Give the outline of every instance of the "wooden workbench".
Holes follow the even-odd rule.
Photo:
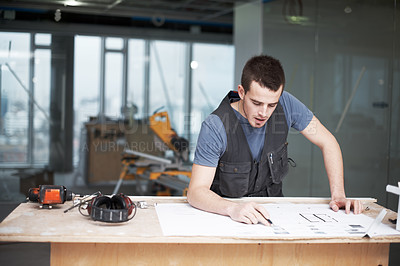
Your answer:
[[[186,197],[131,197],[135,201],[147,201],[149,209],[139,209],[136,215],[131,221],[121,224],[109,224],[95,221],[81,215],[76,208],[69,212],[63,211],[72,205],[70,201],[62,205],[57,205],[52,209],[40,209],[37,203],[22,203],[0,224],[0,241],[25,242],[51,242],[51,265],[190,265],[388,265],[389,247],[391,243],[400,242],[400,236],[389,236],[369,238],[352,237],[340,238],[260,238],[248,237],[244,238],[224,237],[171,237],[163,236],[154,207],[154,203],[186,202]],[[251,198],[251,200],[261,203],[276,203],[288,201],[298,203],[328,203],[329,199],[313,198]],[[364,206],[369,208],[363,213],[374,218],[382,208],[371,199],[363,199]],[[383,222],[389,224],[388,218],[396,218],[396,213],[389,210]],[[250,199],[240,199],[244,201]]]

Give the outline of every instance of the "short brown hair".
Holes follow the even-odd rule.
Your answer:
[[[281,85],[284,87],[285,85],[285,76],[283,68],[279,60],[267,55],[258,55],[260,56],[255,56],[249,59],[245,65],[242,72],[241,83],[246,93],[250,89],[250,85],[253,80],[262,86],[274,91],[278,91]]]

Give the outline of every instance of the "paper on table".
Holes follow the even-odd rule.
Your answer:
[[[164,235],[169,236],[218,236],[241,237],[307,237],[312,238],[358,236],[362,238],[373,221],[373,219],[362,214],[358,215],[348,214],[341,210],[337,212],[332,211],[327,204],[262,204],[270,213],[274,226],[270,227],[259,224],[255,225],[249,225],[233,221],[228,217],[199,210],[192,207],[188,204],[182,203],[157,204],[156,209],[160,224]],[[400,235],[400,233],[389,226],[381,223],[376,230],[376,235]]]

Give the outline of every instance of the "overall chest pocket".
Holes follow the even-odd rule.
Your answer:
[[[241,197],[247,194],[249,187],[249,179],[251,168],[251,162],[242,162],[238,163],[226,162],[220,161],[219,166],[219,187],[222,194],[231,197]]]
[[[288,148],[287,150],[288,143],[286,142],[275,151],[272,152],[268,154],[268,161],[270,169],[271,175],[271,176],[273,183],[277,184],[281,183],[283,179],[288,172],[289,168],[288,159]]]

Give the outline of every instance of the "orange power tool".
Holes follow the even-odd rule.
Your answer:
[[[52,185],[40,185],[39,188],[30,188],[28,192],[28,199],[33,202],[38,202],[41,204],[40,208],[52,208],[52,205],[57,204],[62,204],[66,201],[72,200],[75,194],[68,190],[64,186]]]

